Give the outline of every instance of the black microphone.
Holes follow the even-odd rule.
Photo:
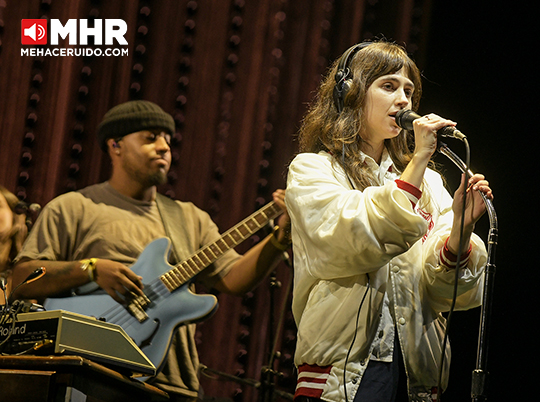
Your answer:
[[[413,130],[413,121],[417,119],[422,117],[413,111],[409,109],[409,110],[402,109],[396,114],[395,119],[397,125],[401,128],[407,130]],[[453,126],[447,126],[442,128],[437,131],[437,136],[444,137],[454,138],[463,141],[467,137]]]
[[[1,290],[5,293],[7,289],[7,279],[4,275],[0,274],[0,290]]]
[[[9,296],[8,300],[11,301],[13,295],[18,288],[24,285],[32,282],[39,279],[45,275],[46,273],[46,268],[42,266],[43,267],[39,267],[27,276],[25,280],[16,286],[11,292]]]
[[[32,272],[27,277],[19,286],[23,284],[27,284],[39,279],[46,274],[46,268],[42,266],[43,267],[39,267]]]

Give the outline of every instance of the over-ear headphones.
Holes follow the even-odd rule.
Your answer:
[[[373,42],[362,42],[362,43],[354,45],[344,52],[340,59],[335,77],[335,84],[333,92],[333,101],[339,114],[344,109],[344,100],[351,87],[353,75],[349,65],[353,57],[357,52],[371,44]]]

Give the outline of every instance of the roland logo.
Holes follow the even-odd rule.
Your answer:
[[[12,325],[0,326],[0,337],[6,337],[10,335],[22,335],[26,333],[26,322],[22,325],[14,328],[12,334]]]

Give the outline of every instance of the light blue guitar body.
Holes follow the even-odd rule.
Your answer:
[[[182,285],[171,293],[159,277],[170,271],[173,267],[165,260],[169,253],[170,241],[166,238],[160,238],[155,240],[146,247],[132,268],[134,272],[142,277],[144,281],[144,292],[149,301],[143,310],[148,317],[141,322],[136,318],[123,306],[119,304],[106,293],[101,290],[85,295],[61,298],[50,298],[46,300],[44,307],[48,310],[63,310],[103,319],[107,322],[120,325],[145,354],[159,372],[163,366],[175,330],[181,325],[202,320],[210,316],[218,307],[217,297],[210,295],[199,295],[192,293],[189,289],[189,282]]]
[[[158,374],[163,367],[175,331],[180,325],[200,321],[210,316],[218,307],[217,297],[210,295],[198,295],[191,292],[189,286],[194,277],[219,258],[227,251],[235,247],[281,213],[280,207],[272,201],[226,232],[216,241],[203,247],[188,259],[173,267],[167,261],[171,243],[168,238],[160,238],[153,241],[145,248],[131,269],[143,279],[145,297],[137,297],[125,306],[118,303],[94,283],[78,288],[78,295],[71,297],[47,299],[44,306],[47,310],[63,310],[98,318],[122,327],[155,366]]]

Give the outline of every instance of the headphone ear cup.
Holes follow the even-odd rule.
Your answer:
[[[344,107],[344,100],[352,86],[352,73],[349,67],[350,62],[356,53],[370,44],[372,42],[364,42],[353,46],[348,49],[344,53],[339,61],[337,71],[335,75],[335,84],[333,92],[333,100],[338,113],[341,113]]]
[[[352,79],[344,79],[342,82],[338,82],[334,87],[333,92],[333,97],[334,103],[339,114],[344,109],[344,100],[351,88],[353,83]],[[341,72],[340,76],[343,77],[343,72]],[[336,74],[337,79],[338,74]]]

